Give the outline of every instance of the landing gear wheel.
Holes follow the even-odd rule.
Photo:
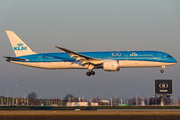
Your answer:
[[[91,71],[91,75],[95,75],[95,72],[93,71]]]
[[[86,74],[87,76],[91,76],[91,72],[87,72]]]
[[[165,71],[163,70],[159,71],[162,73]]]

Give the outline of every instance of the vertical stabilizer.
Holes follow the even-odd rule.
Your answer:
[[[6,32],[11,44],[16,56],[18,57],[19,56],[29,55],[32,54],[37,54],[33,51],[32,50],[32,49],[23,42],[13,31],[6,31]]]

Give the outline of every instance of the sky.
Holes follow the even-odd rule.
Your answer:
[[[84,92],[84,97],[96,97],[98,96],[103,99],[111,97],[135,97],[137,92],[141,98],[144,90],[144,97],[152,97],[154,94],[154,79],[173,79],[174,92],[173,97],[180,96],[180,70],[180,65],[178,61],[180,61],[180,0],[145,0],[88,0],[80,0],[76,1],[70,0],[33,0],[29,1],[19,0],[0,0],[0,56],[11,56],[15,56],[5,30],[12,30],[29,46],[36,52],[60,52],[62,51],[52,46],[55,45],[69,49],[76,52],[97,51],[124,50],[153,50],[162,51],[170,54],[177,60],[177,64],[166,68],[164,74],[160,73],[160,68],[120,68],[120,71],[116,72],[107,72],[101,69],[95,70],[96,75],[90,77],[86,76],[87,69],[79,70],[80,69],[51,70],[41,69],[23,66],[7,62],[3,57],[0,60],[0,95],[6,96],[6,91],[8,91],[8,96],[13,97],[17,84],[17,93],[20,98],[32,92],[36,92],[39,98],[53,97],[60,98],[64,97],[68,92],[80,98]]]

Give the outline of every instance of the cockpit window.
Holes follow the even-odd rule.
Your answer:
[[[169,58],[173,56],[169,55],[166,57],[170,57]]]

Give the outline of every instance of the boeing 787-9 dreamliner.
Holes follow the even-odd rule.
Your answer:
[[[3,58],[7,58],[6,61],[22,65],[34,67],[38,68],[51,69],[86,69],[90,70],[85,74],[88,76],[95,75],[94,69],[102,69],[105,71],[119,71],[121,67],[122,68],[127,68],[148,67],[161,67],[161,68],[160,72],[163,73],[164,71],[163,69],[167,66],[173,65],[177,63],[177,62],[171,55],[164,52],[156,51],[114,51],[92,52],[74,52],[65,48],[54,46],[55,47],[63,51],[64,52],[56,53],[36,53],[12,31],[6,31],[13,49],[15,53],[16,57],[3,56],[5,57]]]

